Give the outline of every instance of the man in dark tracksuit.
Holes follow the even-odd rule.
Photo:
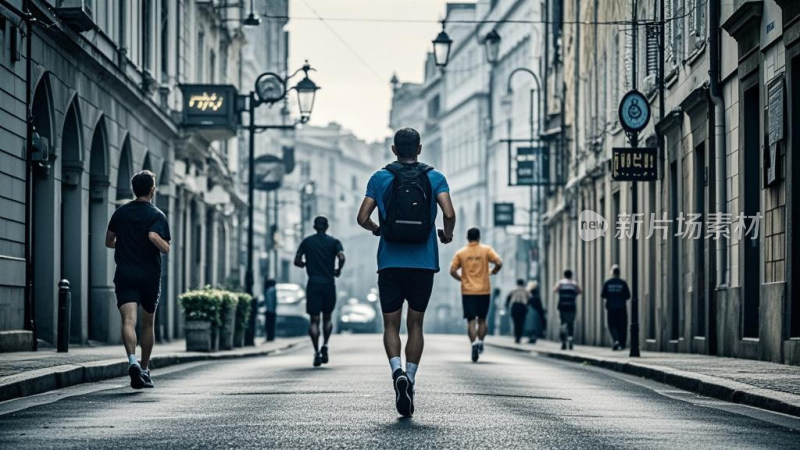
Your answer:
[[[631,296],[630,290],[626,281],[620,278],[620,270],[617,264],[612,267],[612,277],[605,282],[602,290],[601,297],[606,299],[606,303],[608,327],[614,343],[613,350],[625,349],[627,338],[627,307],[626,302]]]

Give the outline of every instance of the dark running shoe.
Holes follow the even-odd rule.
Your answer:
[[[479,352],[479,347],[477,344],[473,344],[472,347],[472,351],[471,356],[472,362],[477,362],[479,358],[480,350]]]
[[[567,345],[566,341],[562,340],[561,345],[561,350],[565,350],[567,349]]]
[[[568,346],[569,350],[573,350],[573,343],[572,339],[569,339],[568,342]]]
[[[314,356],[313,365],[314,367],[318,367],[321,366],[322,362],[322,358],[321,353],[317,352]]]
[[[154,388],[154,384],[150,375],[150,369],[146,370],[142,369],[141,372],[141,378],[143,379],[145,388]]]
[[[399,414],[405,417],[410,417],[413,413],[413,399],[409,394],[409,390],[411,383],[404,371],[401,369],[396,369],[393,375],[393,381],[396,397],[396,409]]]
[[[407,394],[409,398],[409,415],[413,415],[414,411],[414,402],[415,390],[414,383],[409,381],[407,389]]]
[[[138,364],[134,364],[129,366],[129,374],[131,381],[130,386],[134,389],[141,389],[145,387],[145,381],[142,376],[142,369]]]
[[[484,351],[484,344],[482,341],[479,345],[479,352],[481,355]]]
[[[328,349],[327,345],[322,347],[320,352],[322,365],[323,364],[327,364],[329,362]]]

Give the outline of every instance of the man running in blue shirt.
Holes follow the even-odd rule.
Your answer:
[[[439,271],[437,236],[435,225],[438,204],[443,216],[443,230],[439,230],[439,240],[445,244],[452,242],[455,216],[447,182],[443,174],[418,161],[421,149],[419,132],[411,128],[402,128],[395,133],[392,151],[398,160],[373,174],[368,183],[366,193],[357,217],[358,224],[380,238],[377,256],[378,266],[378,284],[384,323],[384,345],[392,372],[397,412],[406,417],[413,415],[415,375],[420,361],[424,343],[422,328],[424,315],[432,290],[434,274]],[[406,371],[402,369],[400,354],[402,345],[399,334],[404,300],[409,304],[407,318],[408,339],[406,345]],[[378,207],[380,225],[371,220],[371,214]]]

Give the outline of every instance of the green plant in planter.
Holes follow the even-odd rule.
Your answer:
[[[245,293],[234,293],[238,298],[236,313],[237,315],[237,327],[243,329],[247,327],[248,322],[251,312],[251,308],[252,298],[249,294]]]
[[[238,300],[235,294],[228,291],[218,290],[214,290],[221,300],[220,318],[221,326],[227,333],[231,333],[234,331],[229,329],[231,322],[231,315],[237,314]]]
[[[221,319],[222,297],[218,291],[205,289],[201,290],[195,290],[184,293],[179,296],[179,301],[184,311],[186,321],[206,321],[212,323],[212,326],[217,327],[221,325]]]

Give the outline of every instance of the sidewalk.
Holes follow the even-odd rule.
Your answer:
[[[589,346],[575,346],[573,351],[562,351],[558,342],[540,340],[535,344],[522,343],[516,345],[510,337],[490,337],[486,345],[531,353],[579,363],[586,363],[600,367],[650,379],[702,395],[788,414],[800,417],[800,367],[761,361],[694,354],[651,352],[642,351],[640,358],[630,358],[627,350],[614,352],[610,348]]]
[[[53,349],[45,349],[33,352],[0,353],[0,401],[31,395],[87,382],[93,382],[127,375],[128,365],[123,347],[119,345],[89,347],[72,347],[68,353],[58,353]],[[261,341],[254,347],[237,348],[233,350],[208,353],[185,351],[185,341],[181,340],[162,344],[156,344],[151,359],[151,366],[155,369],[197,361],[260,356],[264,356],[294,347],[307,340],[304,336],[296,338],[278,339],[268,343]],[[137,356],[141,355],[138,348]]]

